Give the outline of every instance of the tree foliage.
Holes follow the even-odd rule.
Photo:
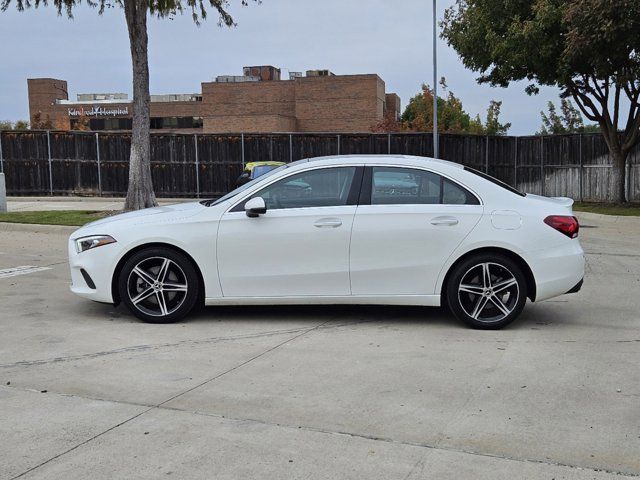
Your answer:
[[[492,100],[487,110],[484,124],[479,115],[473,117],[465,111],[461,100],[448,89],[445,79],[441,78],[440,83],[444,96],[438,95],[437,103],[438,107],[438,133],[466,133],[484,135],[504,135],[510,127],[510,123],[502,124],[499,119],[502,102]],[[385,117],[383,121],[373,127],[372,131],[383,132],[412,131],[432,132],[433,128],[433,90],[429,85],[423,84],[421,92],[411,98],[399,121]]]
[[[49,114],[43,117],[42,111],[39,111],[34,114],[32,119],[31,128],[35,130],[49,130],[53,129],[53,123],[51,119]]]
[[[531,1],[497,0],[457,0],[456,5],[447,9],[442,25],[442,36],[460,55],[465,66],[480,73],[478,82],[505,87],[514,81],[528,80],[526,91],[530,94],[537,93],[541,85],[559,86],[563,97],[572,97],[583,115],[590,121],[598,123],[613,158],[615,175],[618,183],[618,200],[624,200],[624,166],[628,153],[638,141],[640,134],[640,4],[637,0],[541,0]],[[628,106],[628,115],[622,114]]]
[[[19,120],[14,123],[10,121],[5,120],[0,122],[0,130],[25,130],[29,129],[29,122],[24,120]]]
[[[171,17],[189,11],[196,25],[207,18],[208,7],[218,14],[218,25],[235,26],[232,16],[227,11],[229,0],[86,0],[87,5],[97,8],[100,15],[108,8],[118,7],[123,9],[129,35],[133,76],[133,112],[131,145],[129,165],[129,181],[124,210],[135,210],[157,205],[152,183],[150,163],[150,108],[147,17],[151,15],[161,18]],[[6,11],[13,2],[19,11],[32,7],[48,6],[49,0],[0,0],[0,10]],[[81,4],[83,0],[51,0],[59,15],[65,14],[72,19],[74,8]],[[238,0],[243,6],[248,4],[250,0]]]
[[[554,103],[549,100],[547,113],[541,110],[542,125],[540,130],[535,134],[540,135],[577,133],[594,132],[599,132],[599,127],[596,125],[584,125],[583,119],[579,110],[573,105],[569,99],[561,98],[560,113],[559,114]]]
[[[229,0],[149,0],[144,2],[149,13],[159,18],[169,18],[189,11],[194,22],[199,25],[201,21],[207,19],[207,8],[210,7],[216,11],[219,16],[219,25],[233,26],[234,22],[232,17],[227,10]],[[18,11],[23,11],[28,8],[46,6],[51,2],[60,16],[64,14],[73,19],[73,9],[81,4],[83,0],[27,0],[0,0],[0,10],[6,11],[14,1]],[[102,14],[107,8],[125,7],[125,0],[86,0],[87,5],[98,8],[98,13]],[[246,6],[249,0],[240,0],[242,5]],[[141,3],[134,1],[130,3]]]

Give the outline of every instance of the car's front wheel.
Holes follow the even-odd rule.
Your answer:
[[[456,265],[449,276],[446,287],[446,299],[450,309],[456,316],[474,328],[487,329],[499,329],[512,322],[521,312],[526,302],[527,294],[527,285],[525,276],[520,267],[508,257],[500,254],[489,253],[474,256],[463,261]]]
[[[146,322],[155,323],[168,323],[178,321],[185,317],[193,308],[197,301],[199,288],[199,277],[191,261],[184,255],[171,249],[162,247],[154,247],[138,251],[128,259],[121,270],[118,280],[120,298],[132,312],[136,316]]]

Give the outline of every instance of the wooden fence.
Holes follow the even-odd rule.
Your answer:
[[[153,134],[151,140],[152,171],[154,188],[158,197],[217,197],[232,189],[246,162],[268,160],[289,162],[304,158],[341,154],[402,154],[422,156],[433,156],[433,135],[424,133],[362,134],[275,134]],[[606,146],[600,134],[515,137],[500,136],[496,137],[442,134],[440,138],[440,157],[484,171],[526,192],[551,196],[568,196],[577,200],[606,202],[612,200],[611,163]],[[123,133],[36,131],[2,131],[0,135],[0,169],[5,175],[8,195],[87,195],[120,196],[126,194],[130,135]],[[636,148],[629,159],[627,193],[629,201],[640,201],[640,148]]]

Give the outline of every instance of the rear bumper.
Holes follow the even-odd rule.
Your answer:
[[[566,294],[576,293],[580,291],[584,281],[584,279],[581,279],[573,288],[566,292]]]
[[[575,293],[581,288],[585,270],[585,260],[582,248],[577,240],[573,240],[558,246],[529,252],[525,255],[525,259],[531,268],[536,284],[536,301],[544,300],[568,293]]]

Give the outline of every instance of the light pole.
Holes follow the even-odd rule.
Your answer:
[[[436,0],[433,0],[433,134],[434,158],[439,158],[438,132],[437,117],[437,86],[438,82],[437,77],[437,52],[436,43],[437,41]]]

